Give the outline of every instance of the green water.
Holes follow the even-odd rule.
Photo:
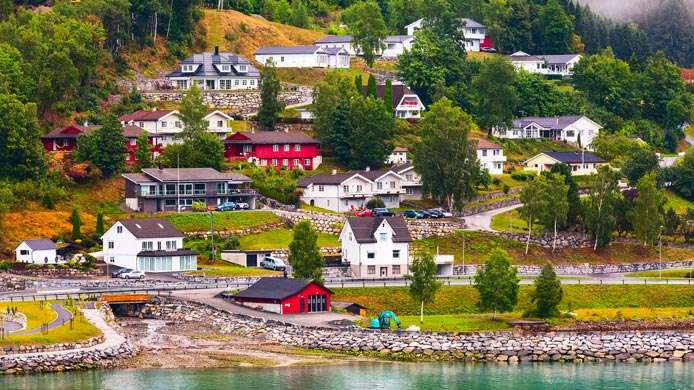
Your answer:
[[[368,363],[268,369],[136,370],[97,371],[14,377],[0,377],[0,390],[27,389],[116,389],[120,390],[141,389],[151,390],[254,389],[298,389],[302,390],[329,389],[555,389],[694,389],[694,364],[687,363],[639,364],[523,364],[514,366],[490,364],[381,363]]]

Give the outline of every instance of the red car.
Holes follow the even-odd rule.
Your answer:
[[[357,209],[359,210],[355,210],[354,215],[358,217],[369,217],[373,216],[373,214],[372,210],[366,209]]]

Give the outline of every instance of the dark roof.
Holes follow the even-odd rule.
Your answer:
[[[411,242],[412,238],[406,223],[402,217],[393,216],[395,217],[350,217],[347,222],[351,229],[357,242],[360,243],[377,243],[376,239],[374,235],[377,229],[384,220],[390,225],[394,232],[393,242]]]
[[[538,55],[537,57],[544,59],[546,63],[551,64],[566,64],[570,61],[576,57],[581,55],[579,54],[558,54],[556,55]]]
[[[56,245],[55,244],[52,240],[48,239],[34,239],[32,240],[24,240],[23,242],[27,244],[32,250],[47,250],[56,249]]]
[[[317,44],[322,43],[348,43],[352,42],[353,39],[351,35],[328,35],[314,42],[315,43]]]
[[[391,169],[394,172],[399,174],[405,171],[406,170],[408,170],[413,167],[413,164],[411,162],[407,162],[401,164],[392,166]]]
[[[312,54],[318,51],[325,52],[321,48],[315,45],[301,45],[297,46],[268,46],[259,48],[255,51],[254,55],[261,55],[284,54]]]
[[[299,279],[270,277],[266,277],[260,279],[255,283],[246,289],[233,296],[233,297],[251,299],[269,299],[280,300],[289,297],[298,293],[315,281],[307,279]],[[325,289],[332,294],[332,291]]]
[[[244,174],[220,172],[212,168],[153,168],[142,169],[143,173],[155,181],[162,182],[191,181],[244,181],[249,182],[252,180]]]
[[[154,180],[153,179],[146,175],[142,173],[130,173],[126,174],[122,174],[123,177],[128,180],[134,183],[150,183]]]
[[[123,127],[123,135],[127,138],[135,138],[140,136],[143,134],[150,134],[148,131],[140,127],[132,125],[126,125],[124,126]]]
[[[167,220],[159,218],[148,218],[144,219],[127,219],[119,220],[120,223],[137,238],[154,238],[177,237],[183,237],[183,234],[179,231]]]
[[[120,115],[119,119],[124,122],[137,121],[156,121],[169,114],[176,110],[159,110],[155,109],[150,111],[146,110],[139,110],[129,114]]]
[[[180,249],[173,251],[158,250],[146,251],[142,251],[137,254],[138,257],[152,257],[175,256],[198,255],[198,253],[194,251],[186,249]]]
[[[170,73],[166,77],[212,76],[228,76],[230,75],[238,77],[260,77],[260,72],[254,67],[250,63],[245,57],[233,53],[217,52],[205,52],[203,53],[195,54],[180,62],[183,64],[191,64],[198,65],[195,71],[183,73],[180,69]],[[215,65],[232,65],[229,72],[221,72]],[[235,68],[236,65],[247,65],[247,72],[243,73],[239,73]]]
[[[543,59],[537,56],[533,56],[521,51],[517,51],[509,56],[512,62],[513,61],[534,62],[538,62],[543,61]]]
[[[322,174],[304,177],[298,180],[297,187],[306,187],[311,184],[337,185],[358,173],[354,171],[350,171],[348,172],[332,174]]]
[[[301,132],[265,131],[257,131],[259,132],[241,133],[235,133],[225,139],[225,143],[232,144],[244,143],[249,144],[319,144],[319,141]],[[247,139],[238,139],[242,136]]]
[[[392,84],[393,93],[393,97],[392,102],[393,108],[396,108],[401,101],[405,95],[417,95],[404,84]],[[376,97],[383,98],[385,91],[385,85],[376,85]],[[365,97],[368,93],[368,86],[362,86],[362,93]]]
[[[402,43],[413,38],[413,36],[411,35],[392,35],[386,37],[385,40],[386,43]]]
[[[336,55],[340,53],[344,53],[344,55],[349,55],[347,51],[343,48],[339,47],[327,47],[329,48],[324,48],[324,52],[325,51],[330,55]]]
[[[604,163],[605,161],[591,152],[582,152],[577,151],[573,152],[545,152],[543,153],[563,163]]]
[[[68,125],[70,126],[56,128],[51,131],[41,138],[50,139],[75,138],[79,137],[80,135],[88,133],[93,131],[101,127],[100,125],[89,125],[85,126],[81,125]],[[75,129],[80,132],[64,132],[69,129]]]
[[[536,123],[544,128],[557,130],[561,130],[572,124],[583,117],[578,115],[576,116],[568,116],[546,117],[524,117],[517,119],[513,121],[514,128],[523,128],[533,123]]]

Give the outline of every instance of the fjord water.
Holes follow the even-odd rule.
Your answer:
[[[523,364],[517,365],[471,364],[400,363],[362,362],[356,363],[300,367],[249,369],[165,369],[96,371],[78,372],[25,376],[10,376],[0,377],[0,390],[24,389],[50,390],[55,389],[181,390],[226,389],[289,389],[311,390],[318,389],[487,389],[575,389],[579,390],[610,389],[694,389],[694,364],[680,362],[656,364]]]

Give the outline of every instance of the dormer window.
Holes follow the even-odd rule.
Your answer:
[[[247,65],[239,65],[239,72],[247,72]]]
[[[182,64],[182,72],[187,73],[193,72],[195,69],[195,65],[188,64],[184,64],[183,66]]]
[[[230,65],[221,65],[221,71],[224,72],[228,72],[232,69],[230,69]]]

